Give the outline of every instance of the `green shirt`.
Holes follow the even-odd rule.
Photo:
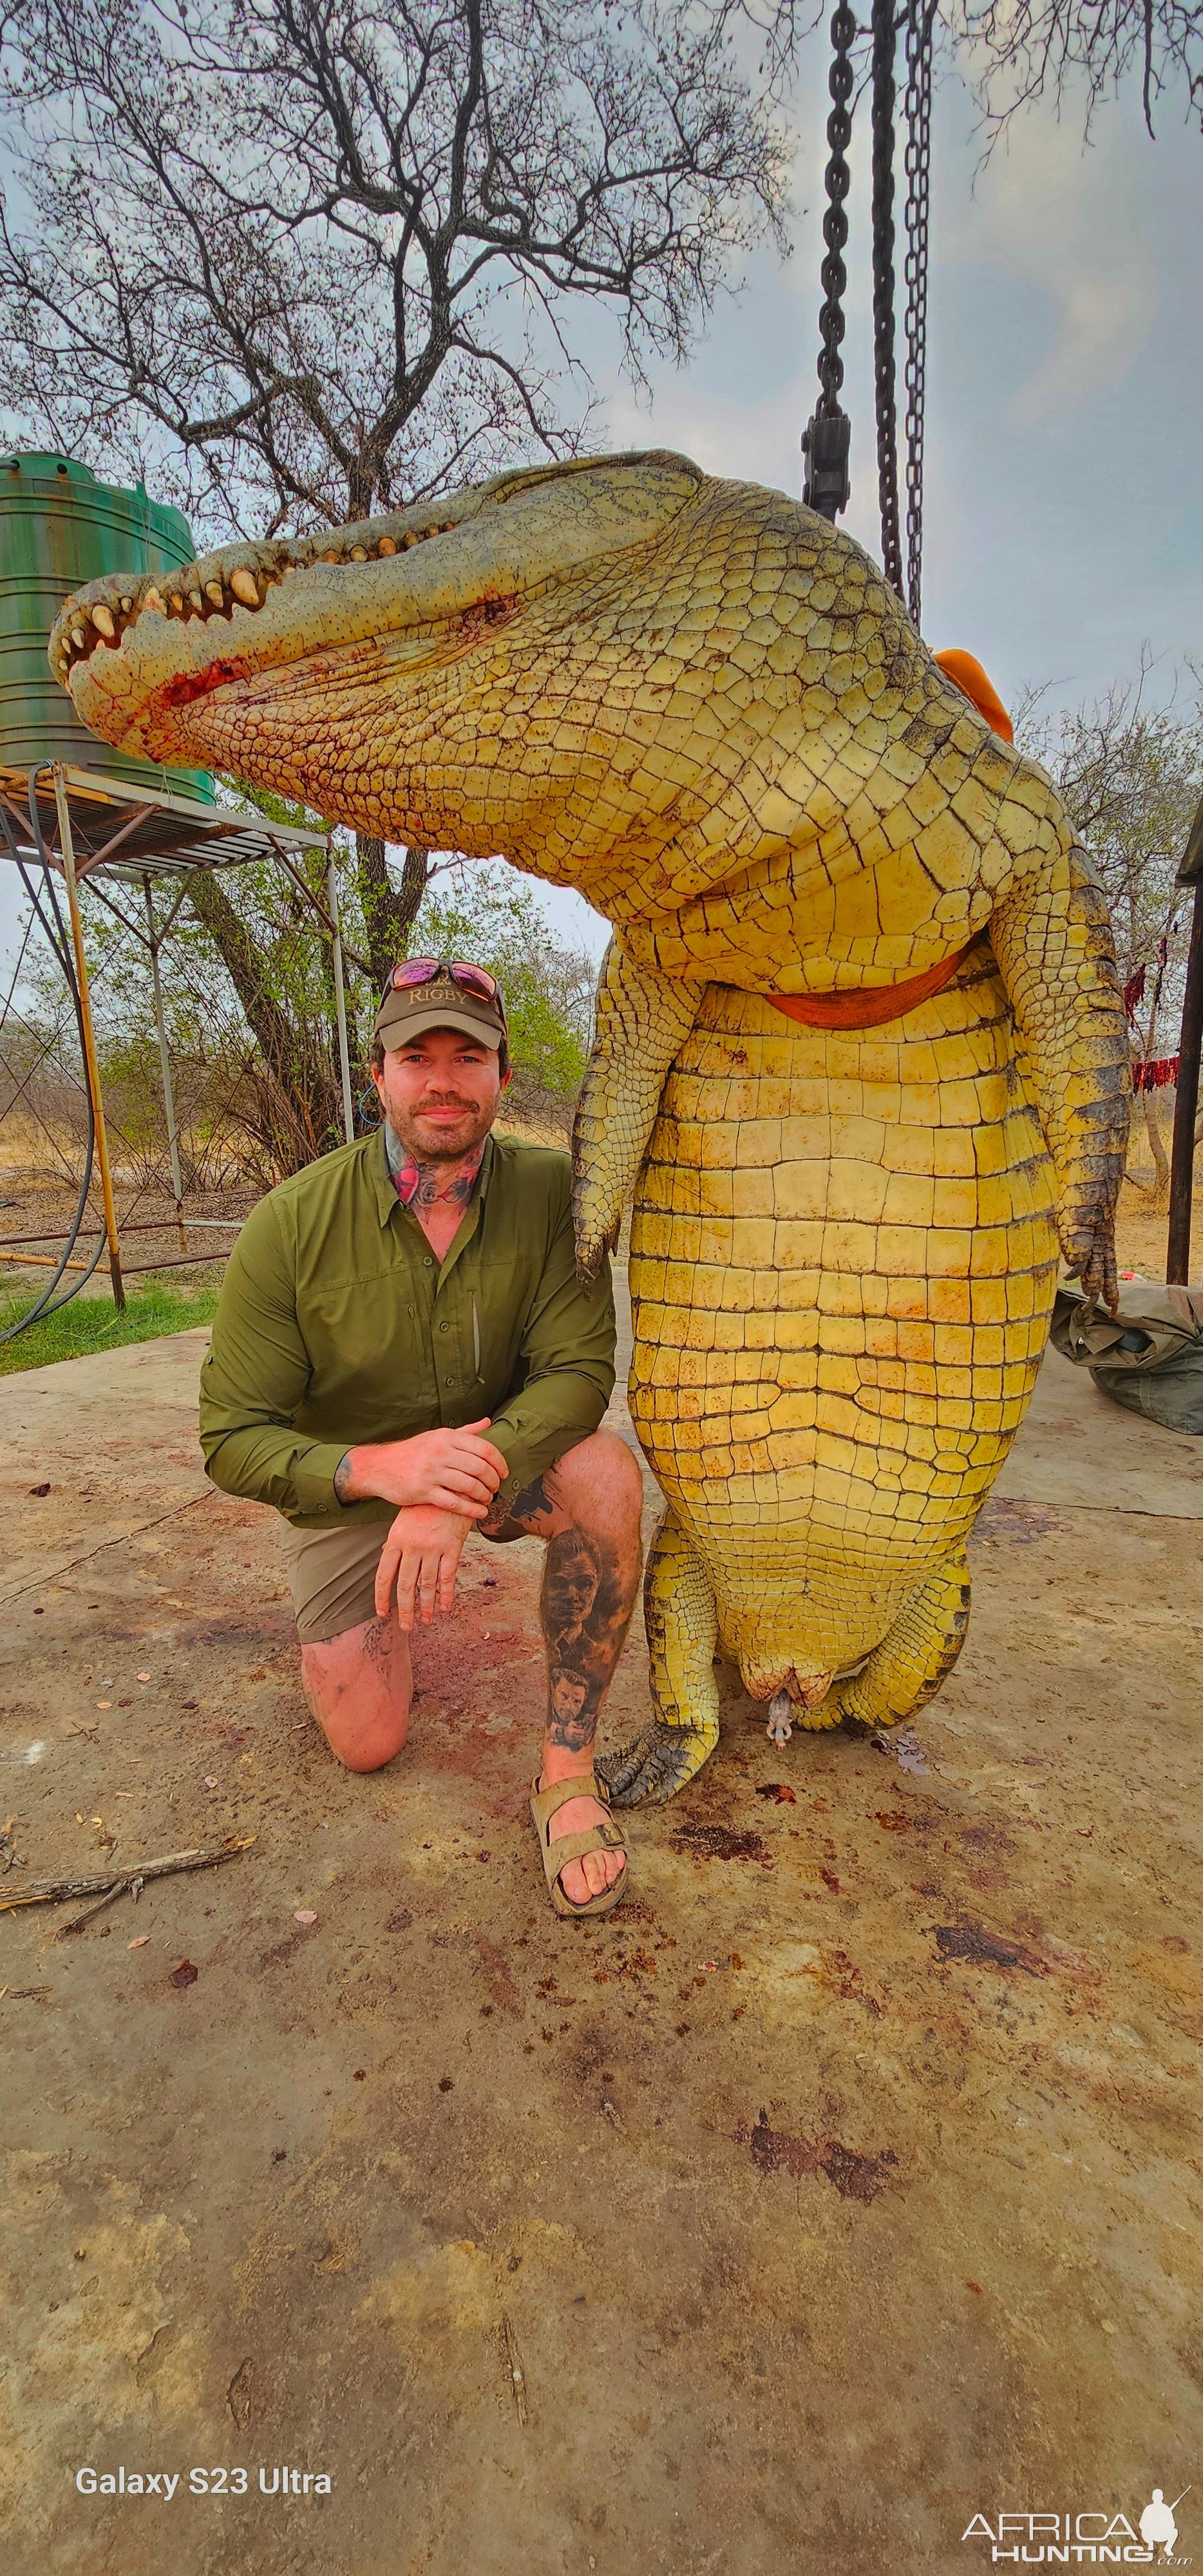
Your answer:
[[[440,1265],[414,1214],[399,1202],[380,1132],[332,1152],[271,1191],[250,1215],[228,1262],[201,1382],[201,1441],[209,1476],[223,1491],[273,1505],[300,1527],[393,1517],[396,1507],[376,1498],[342,1507],[333,1489],[333,1473],[348,1448],[491,1417],[490,1437],[511,1470],[500,1495],[512,1498],[599,1425],[614,1384],[615,1314],[608,1268],[591,1294],[579,1287],[575,1271],[568,1155],[490,1135],[472,1200]]]

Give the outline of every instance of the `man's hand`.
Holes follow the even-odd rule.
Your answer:
[[[509,1468],[503,1454],[480,1435],[489,1427],[489,1416],[459,1428],[439,1428],[405,1440],[376,1444],[363,1444],[347,1452],[335,1474],[335,1491],[343,1504],[374,1496],[404,1507],[421,1507],[483,1520]]]
[[[420,1506],[403,1507],[391,1526],[382,1551],[375,1580],[375,1607],[379,1617],[388,1618],[395,1602],[397,1620],[402,1631],[411,1631],[416,1616],[429,1625],[437,1608],[441,1613],[452,1610],[458,1562],[472,1520],[461,1511],[451,1512]]]

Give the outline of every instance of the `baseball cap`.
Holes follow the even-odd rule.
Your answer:
[[[375,1032],[382,1045],[392,1049],[434,1028],[452,1028],[498,1051],[507,1035],[504,1009],[499,988],[490,971],[466,962],[409,958],[393,969],[376,1015]]]

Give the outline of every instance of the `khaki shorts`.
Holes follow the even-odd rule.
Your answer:
[[[379,1560],[392,1520],[301,1530],[280,1518],[281,1543],[292,1596],[298,1636],[302,1643],[325,1642],[375,1616],[374,1583]],[[527,1534],[511,1524],[499,1531],[479,1532],[494,1544]]]
[[[296,1528],[282,1519],[280,1526],[282,1547],[291,1590],[298,1634],[302,1643],[325,1642],[375,1616],[374,1585],[379,1558],[391,1521],[356,1521],[344,1527]]]

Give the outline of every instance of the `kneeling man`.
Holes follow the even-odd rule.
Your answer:
[[[395,968],[377,1016],[373,1071],[385,1123],[372,1137],[328,1154],[272,1191],[251,1214],[229,1262],[202,1379],[201,1434],[208,1472],[218,1486],[281,1512],[308,1704],[340,1761],[358,1772],[378,1769],[404,1745],[412,1688],[409,1630],[452,1607],[459,1556],[471,1528],[498,1542],[532,1534],[547,1542],[540,1611],[548,1664],[548,1710],[540,1771],[531,1801],[553,1903],[562,1915],[607,1912],[628,1885],[623,1838],[592,1765],[596,1724],[629,1623],[640,1571],[641,1476],[624,1442],[598,1428],[614,1383],[615,1320],[609,1273],[587,1294],[575,1280],[568,1155],[491,1135],[509,1073],[504,1010],[494,977],[477,966],[414,958]]]

